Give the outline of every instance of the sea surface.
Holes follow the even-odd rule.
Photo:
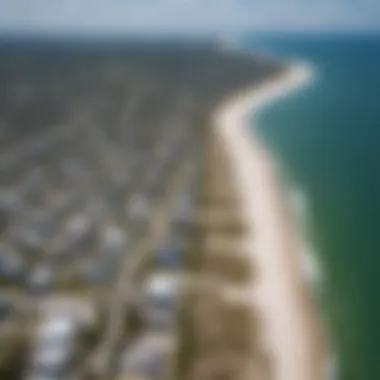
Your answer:
[[[288,187],[296,190],[297,197],[306,208],[307,239],[321,267],[322,283],[319,292],[327,328],[338,357],[339,367],[336,378],[340,380],[380,380],[380,71],[380,35],[369,34],[313,35],[258,35],[252,34],[243,39],[246,48],[291,60],[309,62],[315,69],[315,80],[310,86],[264,108],[255,123],[259,135],[277,159],[280,171]]]

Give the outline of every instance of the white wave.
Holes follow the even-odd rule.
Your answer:
[[[318,290],[323,284],[323,274],[316,250],[311,240],[308,236],[310,235],[310,224],[309,205],[309,201],[307,193],[299,187],[293,187],[289,190],[289,199],[296,219],[297,225],[302,234],[301,238],[302,240],[302,259],[304,263],[304,270],[310,283],[314,290]]]

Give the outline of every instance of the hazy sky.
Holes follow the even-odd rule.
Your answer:
[[[321,28],[353,28],[357,29],[380,28],[380,0],[0,0],[0,29],[36,30],[118,32],[129,31],[144,31],[151,32],[165,30],[197,31],[202,30],[244,29]]]

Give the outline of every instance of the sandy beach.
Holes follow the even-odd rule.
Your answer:
[[[280,77],[235,95],[219,107],[215,113],[214,126],[231,161],[238,191],[243,205],[241,212],[245,221],[249,227],[249,233],[244,243],[248,252],[252,266],[258,269],[258,278],[253,279],[250,288],[252,306],[258,310],[262,326],[260,340],[263,350],[269,352],[273,361],[275,380],[318,380],[327,378],[327,371],[329,352],[315,302],[313,298],[302,257],[302,239],[296,227],[294,216],[286,199],[285,192],[278,178],[273,160],[251,130],[250,125],[252,115],[269,102],[307,85],[312,79],[312,72],[306,65],[287,69]]]

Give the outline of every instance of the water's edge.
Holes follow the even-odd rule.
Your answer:
[[[268,151],[274,159],[274,163],[287,200],[292,212],[293,219],[300,234],[302,248],[302,259],[303,270],[316,303],[321,310],[321,300],[320,296],[323,290],[324,283],[323,278],[324,274],[319,260],[317,248],[309,237],[311,231],[309,222],[310,212],[309,212],[307,195],[297,184],[291,181],[284,168],[281,163],[281,159],[272,148],[268,142],[261,138],[259,130],[260,120],[260,116],[265,112],[269,112],[272,106],[291,96],[299,96],[318,80],[318,69],[311,61],[298,61],[293,63],[294,66],[303,66],[308,68],[312,74],[309,81],[299,86],[283,96],[275,97],[266,103],[257,111],[251,114],[251,121],[250,126],[261,143]],[[329,336],[330,356],[327,366],[327,380],[334,380],[339,378],[339,362],[334,343]],[[326,325],[324,316],[322,315],[324,326]]]

